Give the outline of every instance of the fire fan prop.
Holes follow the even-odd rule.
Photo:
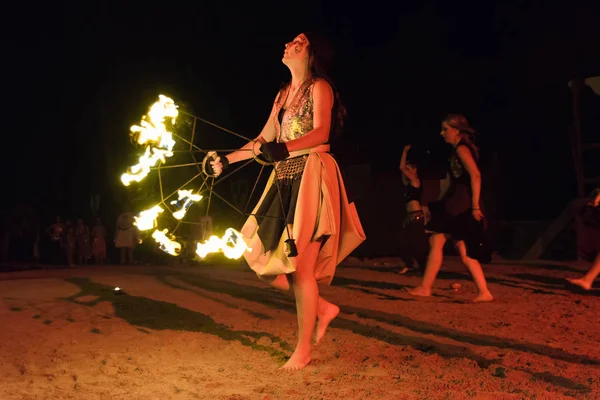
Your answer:
[[[140,149],[140,154],[136,164],[129,167],[120,178],[124,186],[141,185],[147,176],[156,173],[158,177],[158,190],[145,191],[156,197],[153,205],[137,213],[134,224],[141,233],[150,236],[161,250],[172,256],[179,256],[186,244],[184,238],[177,235],[180,225],[195,222],[186,221],[186,216],[191,207],[203,201],[207,201],[207,216],[213,194],[242,215],[247,215],[215,192],[214,187],[241,169],[257,160],[262,165],[257,180],[257,184],[266,166],[271,165],[253,154],[253,158],[227,174],[217,178],[206,174],[204,164],[216,156],[216,152],[225,150],[204,150],[194,143],[197,123],[202,122],[227,133],[248,141],[252,140],[201,118],[181,111],[172,99],[161,94],[157,101],[151,105],[147,114],[142,117],[140,124],[130,127],[132,143]],[[222,236],[214,235],[203,241],[195,243],[195,254],[201,259],[212,253],[220,253],[230,259],[239,259],[248,248],[242,234],[232,227],[226,229]],[[164,171],[184,167],[196,169],[193,176],[170,192],[166,191],[168,181],[163,177]],[[175,125],[180,114],[193,118],[193,124],[191,128],[191,139],[186,139],[176,132]],[[187,163],[173,163],[173,155],[178,152],[189,153],[193,162]],[[170,231],[162,224],[166,217],[175,225]],[[256,182],[248,200],[249,202],[257,186]],[[200,161],[195,157],[199,153],[205,157]],[[185,148],[177,150],[175,145],[180,145]]]

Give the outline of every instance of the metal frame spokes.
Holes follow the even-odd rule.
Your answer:
[[[195,115],[179,110],[180,114],[193,118],[190,137],[188,140],[179,133],[173,133],[174,138],[187,145],[187,149],[173,150],[173,154],[184,153],[190,154],[191,162],[175,164],[161,164],[150,169],[157,172],[161,199],[158,204],[165,207],[171,215],[173,211],[168,200],[177,195],[179,191],[191,185],[200,178],[202,182],[198,188],[193,190],[194,194],[208,196],[205,215],[209,215],[213,197],[221,201],[240,215],[238,225],[243,224],[243,218],[252,215],[265,218],[287,219],[287,211],[283,209],[284,217],[274,217],[249,213],[247,211],[263,173],[265,167],[272,164],[259,159],[254,149],[244,149],[240,151],[252,151],[252,158],[223,175],[216,178],[206,175],[202,170],[202,159],[196,155],[200,154],[206,157],[210,151],[219,153],[237,151],[241,149],[203,149],[194,143],[199,123],[204,123],[219,130],[250,142],[254,142],[254,140],[232,131]],[[256,161],[260,163],[261,167],[245,205],[240,209],[215,191],[215,187]],[[185,168],[195,168],[196,171],[193,176],[180,186],[169,193],[165,193],[165,180],[163,174],[167,170],[174,170],[178,171]],[[189,221],[184,218],[178,220],[174,228],[170,233],[175,236],[181,225],[199,225],[203,222]],[[193,202],[190,207],[195,207]]]

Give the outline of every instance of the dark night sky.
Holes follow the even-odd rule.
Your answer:
[[[58,5],[54,3],[15,13],[7,48],[13,56],[7,81],[15,111],[8,145],[17,146],[13,156],[2,161],[20,170],[7,174],[7,185],[70,203],[86,199],[90,192],[110,190],[135,149],[127,142],[128,127],[137,121],[160,92],[169,95],[194,113],[247,136],[255,137],[264,123],[279,85],[289,76],[280,61],[284,43],[305,29],[318,29],[330,35],[336,44],[338,85],[351,114],[344,141],[348,148],[356,147],[378,170],[396,170],[401,150],[391,142],[437,144],[440,118],[448,112],[463,112],[482,133],[481,143],[486,150],[497,152],[502,168],[503,212],[507,218],[535,219],[555,216],[576,193],[572,161],[566,130],[571,118],[568,80],[577,75],[600,75],[598,2],[489,2],[468,3],[424,1],[401,7],[383,2],[361,2],[351,7],[347,2],[275,2],[261,7],[251,2],[128,2],[90,2]],[[239,139],[198,138],[206,148],[217,142],[239,147]]]

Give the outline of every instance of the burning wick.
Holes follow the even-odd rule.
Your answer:
[[[252,251],[252,249],[248,248],[241,233],[229,227],[222,238],[214,235],[209,238],[208,240],[203,243],[197,243],[196,254],[201,258],[205,258],[210,253],[222,252],[228,259],[238,259],[243,255],[245,251]]]
[[[163,164],[166,162],[166,157],[171,157],[173,154],[172,150],[175,143],[173,139],[173,133],[168,130],[165,124],[165,120],[171,120],[171,125],[175,124],[178,114],[177,106],[172,99],[159,94],[159,100],[152,105],[146,115],[142,117],[140,125],[135,125],[130,128],[132,138],[140,145],[146,147],[144,154],[139,157],[138,164],[132,166],[121,176],[121,180],[124,185],[128,186],[133,182],[139,182],[149,174],[152,166],[153,168],[159,162]]]
[[[203,196],[197,194],[193,194],[190,190],[179,190],[178,193],[179,199],[171,202],[172,205],[176,205],[180,207],[179,210],[173,213],[174,218],[181,220],[185,215],[187,211],[193,202],[197,202],[201,200]]]
[[[114,291],[116,292],[122,290],[118,287],[115,287]]]

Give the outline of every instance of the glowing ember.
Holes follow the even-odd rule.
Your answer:
[[[194,202],[198,202],[204,197],[198,194],[194,194],[188,190],[178,190],[178,199],[171,202],[172,205],[177,205],[180,207],[178,211],[174,212],[173,215],[177,220],[181,220],[185,215],[188,209]]]
[[[172,150],[175,143],[172,132],[168,131],[165,124],[165,119],[170,118],[173,125],[178,115],[177,107],[172,99],[160,94],[158,101],[151,106],[147,115],[143,116],[140,125],[135,125],[130,128],[132,135],[138,144],[146,147],[145,153],[139,158],[138,164],[130,167],[126,173],[121,176],[121,181],[125,186],[129,186],[131,182],[139,182],[149,174],[150,168],[155,166],[158,162],[165,163],[167,158],[173,155]]]
[[[244,241],[241,233],[232,228],[228,228],[222,238],[216,236],[212,236],[204,243],[197,243],[196,253],[199,257],[204,258],[210,253],[222,252],[228,259],[237,259],[241,257],[246,250],[251,250]]]
[[[157,224],[156,220],[159,214],[163,212],[163,209],[157,205],[152,208],[148,210],[141,211],[138,216],[135,216],[134,219],[135,220],[134,225],[141,231],[146,231],[155,228]]]
[[[155,230],[152,235],[155,241],[159,244],[159,248],[168,254],[175,256],[180,255],[182,247],[181,244],[175,241],[168,237],[168,229],[164,229],[163,231]]]

